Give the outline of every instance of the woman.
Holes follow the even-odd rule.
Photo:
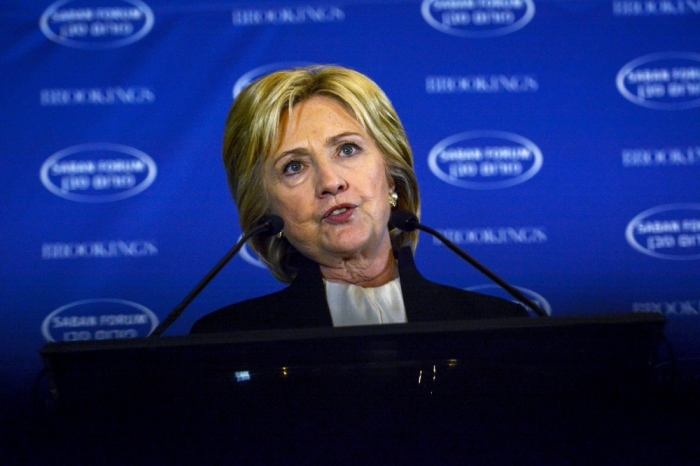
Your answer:
[[[223,152],[230,188],[238,208],[242,231],[250,231],[266,213],[282,216],[285,229],[278,236],[253,238],[251,246],[279,280],[292,285],[276,293],[229,306],[200,319],[193,327],[192,333],[231,331],[245,329],[339,326],[422,321],[527,316],[525,309],[508,301],[439,285],[425,280],[416,269],[412,258],[419,232],[402,232],[388,227],[391,208],[404,209],[419,215],[420,203],[412,156],[405,132],[389,100],[374,82],[358,72],[338,67],[311,67],[273,73],[248,86],[236,99],[227,118]]]

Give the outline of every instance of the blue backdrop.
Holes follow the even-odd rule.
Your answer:
[[[101,0],[7,1],[0,8],[2,82],[2,173],[0,375],[4,390],[25,391],[42,366],[36,350],[49,341],[144,337],[153,329],[241,235],[220,159],[223,124],[235,94],[255,78],[280,68],[316,63],[340,64],[368,75],[385,90],[401,116],[414,150],[423,203],[423,223],[437,228],[508,281],[522,289],[555,316],[658,311],[669,318],[667,334],[682,359],[700,357],[700,184],[700,1],[450,0],[328,0],[216,2],[173,0]],[[167,334],[184,334],[197,318],[224,305],[281,288],[245,249],[195,302]],[[445,284],[499,294],[487,280],[429,237],[422,237],[417,254],[418,266],[428,278]]]

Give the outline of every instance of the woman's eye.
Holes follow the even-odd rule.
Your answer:
[[[302,170],[303,166],[302,162],[296,161],[291,161],[285,165],[283,171],[283,173],[288,174],[295,174]]]
[[[354,154],[358,152],[359,148],[354,144],[345,144],[341,146],[340,151],[341,155],[346,156],[354,155]]]

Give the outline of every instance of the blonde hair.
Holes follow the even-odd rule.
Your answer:
[[[406,209],[420,216],[420,199],[413,164],[413,156],[403,127],[390,101],[381,89],[367,77],[355,71],[335,66],[312,66],[273,73],[258,80],[241,92],[232,106],[227,118],[223,146],[223,159],[230,189],[239,211],[239,222],[243,231],[248,231],[257,225],[261,217],[271,212],[263,182],[263,163],[279,143],[279,128],[282,114],[298,103],[314,96],[324,96],[335,100],[344,105],[370,135],[384,157],[388,177],[393,181],[398,198],[397,209]],[[250,241],[250,246],[268,266],[274,276],[282,282],[289,283],[295,276],[294,260],[295,248],[284,238],[257,236]],[[418,238],[418,231],[407,233],[394,229],[390,233],[394,250],[409,244],[415,248]]]

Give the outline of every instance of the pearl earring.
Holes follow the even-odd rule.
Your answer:
[[[398,197],[398,194],[394,192],[389,195],[389,202],[392,208],[397,206]]]

